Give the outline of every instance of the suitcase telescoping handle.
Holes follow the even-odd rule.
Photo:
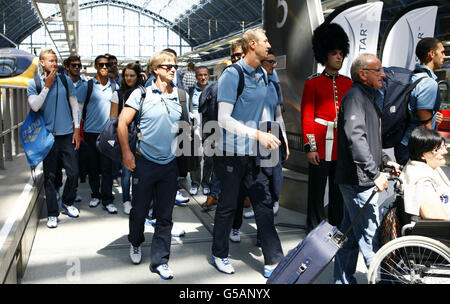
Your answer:
[[[368,205],[378,191],[376,190],[376,186],[369,198],[359,212],[350,225],[344,233],[340,238],[339,240],[339,244],[342,244],[346,239],[346,237],[348,234],[352,229],[354,225],[362,214]]]

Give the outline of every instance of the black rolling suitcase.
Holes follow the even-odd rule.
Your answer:
[[[332,260],[342,246],[346,238],[347,234],[351,231],[352,227],[376,193],[375,189],[369,198],[350,226],[345,233],[341,233],[337,227],[330,225],[327,221],[323,221],[307,235],[305,239],[302,241],[283,258],[267,281],[267,284],[311,284],[321,273]]]

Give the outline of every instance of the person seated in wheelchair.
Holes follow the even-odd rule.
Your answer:
[[[400,177],[403,183],[404,201],[404,210],[408,215],[418,216],[422,219],[427,220],[437,220],[450,221],[450,182],[445,173],[440,167],[446,164],[445,155],[448,153],[445,140],[437,131],[427,129],[423,127],[417,127],[412,133],[408,145],[408,149],[410,154],[410,158],[404,168]]]

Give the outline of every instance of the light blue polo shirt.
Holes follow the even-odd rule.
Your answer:
[[[265,103],[267,91],[267,74],[260,65],[256,70],[247,64],[243,58],[236,63],[242,67],[244,74],[244,88],[237,101],[236,98],[239,79],[238,72],[233,68],[227,68],[223,73],[219,79],[218,86],[217,101],[230,103],[235,105],[231,116],[238,121],[250,127],[257,129],[261,118]],[[255,155],[256,151],[255,140],[238,136],[223,129],[222,135],[219,141],[219,147],[223,147],[224,151],[246,155]]]
[[[437,76],[433,72],[433,71],[426,66],[421,65],[417,64],[415,69],[426,69],[431,72],[432,79],[426,72],[413,74],[411,79],[411,83],[417,80],[417,79],[425,77],[426,78],[422,79],[412,91],[410,97],[410,101],[408,107],[411,112],[412,110],[412,117],[401,143],[407,147],[410,136],[412,132],[418,125],[418,118],[415,110],[429,109],[439,111],[436,108],[439,103],[438,84],[436,80]],[[432,119],[432,128],[436,130],[436,117],[437,113],[436,112]]]
[[[81,79],[75,83],[74,84],[75,89],[77,97],[77,101],[81,103],[84,103],[86,98],[88,86],[88,81]]]
[[[156,86],[154,81],[151,86],[146,88],[146,96],[142,106],[141,120],[139,126],[143,137],[140,141],[137,146],[139,150],[147,160],[160,164],[167,164],[175,158],[175,154],[172,151],[172,143],[176,138],[178,127],[178,122],[182,117],[182,110],[181,105],[178,100],[178,93],[175,87],[172,94],[167,95],[163,95],[162,91]],[[135,89],[126,102],[126,106],[129,106],[138,111],[140,106],[141,94],[140,89]]]
[[[274,74],[270,75],[271,80],[277,83],[281,82],[279,80],[279,78],[276,70],[275,68],[273,69],[273,73]]]
[[[93,80],[93,88],[92,92],[86,111],[86,118],[83,126],[84,132],[93,133],[101,133],[103,129],[109,121],[110,117],[111,99],[113,91],[112,92],[111,84],[109,80],[104,87],[95,77]]]
[[[273,74],[268,76],[269,81],[266,98],[264,107],[263,116],[261,119],[263,121],[275,121],[275,113],[277,105],[282,104],[281,96],[278,95],[277,90],[274,84],[278,79],[276,75]]]
[[[49,91],[44,102],[39,111],[43,114],[46,128],[49,132],[54,132],[57,136],[70,134],[74,132],[73,127],[73,119],[71,115],[71,110],[64,85],[61,81],[58,73]],[[27,95],[38,95],[34,79],[29,79],[27,86]],[[75,96],[76,94],[74,86],[72,81],[69,77],[64,75],[67,79],[69,94],[69,96]],[[40,77],[42,90],[45,84],[43,73]]]
[[[192,103],[193,112],[196,113],[198,113],[199,105],[199,98],[202,92],[202,90],[198,85],[197,83],[196,83],[193,88],[193,93],[192,100],[189,100],[190,103]],[[189,90],[187,90],[187,96],[189,96]]]
[[[201,121],[201,117],[198,110],[199,108],[199,99],[202,92],[202,89],[198,86],[197,82],[192,88],[193,91],[192,100],[189,100],[188,106],[188,110],[189,108],[190,103],[192,103],[192,106],[193,114],[197,122],[195,129],[196,132],[197,130],[197,134],[200,134],[202,122]],[[189,90],[186,92],[188,99],[190,98],[189,94]]]

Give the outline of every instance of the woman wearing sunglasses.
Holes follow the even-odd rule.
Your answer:
[[[153,211],[156,216],[156,224],[151,247],[151,261],[150,270],[159,274],[162,279],[173,279],[173,271],[167,266],[170,254],[172,219],[172,214],[177,188],[178,169],[175,156],[171,147],[176,137],[178,128],[178,122],[182,117],[182,108],[178,98],[178,92],[173,83],[177,67],[176,58],[172,53],[163,51],[154,54],[150,62],[152,74],[156,77],[150,86],[146,88],[146,97],[142,104],[139,139],[135,155],[131,152],[128,142],[128,126],[139,112],[141,95],[140,90],[135,90],[128,99],[120,115],[118,127],[118,136],[122,151],[124,166],[133,172],[132,207],[129,218],[129,224],[130,258],[134,264],[139,264],[142,259],[142,250],[141,245],[144,241],[144,231],[145,219],[149,211],[151,198],[154,198]]]
[[[110,118],[118,117],[125,104],[125,103],[131,94],[139,85],[143,86],[143,79],[141,76],[141,68],[139,64],[135,63],[130,63],[123,69],[122,73],[123,77],[122,77],[120,85],[120,89],[114,92],[111,98]],[[131,175],[131,171],[126,168],[122,163],[121,185],[122,189],[123,209],[125,214],[129,215],[131,208],[130,181]]]
[[[450,192],[450,182],[444,172],[440,167],[446,164],[445,156],[448,152],[446,147],[445,140],[437,131],[426,129],[423,127],[417,127],[413,131],[409,140],[408,147],[410,158],[400,176],[403,182],[405,212],[410,215],[420,216],[422,219],[439,220],[450,220],[450,204],[449,200]]]

